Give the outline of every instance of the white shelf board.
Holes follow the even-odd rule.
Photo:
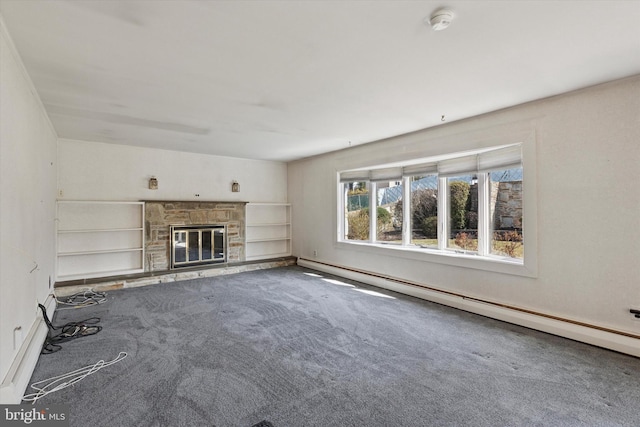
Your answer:
[[[130,274],[143,273],[145,269],[141,268],[136,269],[122,270],[108,270],[95,272],[84,274],[59,275],[57,278],[58,281],[62,281],[93,278]]]
[[[255,243],[273,241],[287,241],[291,239],[288,237],[273,237],[271,238],[266,238],[252,239],[248,239],[247,238],[246,243]]]
[[[82,233],[103,232],[118,232],[135,231],[140,232],[144,230],[143,228],[120,228],[112,229],[106,228],[104,229],[76,229],[62,230],[58,230],[58,234],[78,233]]]
[[[86,255],[105,254],[115,253],[130,252],[139,252],[143,251],[143,248],[126,248],[124,249],[100,250],[90,251],[86,251],[68,252],[58,253],[58,256],[64,257],[71,256],[81,256]]]
[[[281,257],[290,256],[290,252],[279,252],[277,253],[266,253],[258,255],[251,256],[247,256],[246,259],[247,261],[263,259],[270,258],[276,258]]]

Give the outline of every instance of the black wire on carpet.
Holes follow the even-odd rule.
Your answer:
[[[100,318],[96,317],[89,318],[78,322],[70,322],[61,326],[54,326],[48,317],[46,309],[42,304],[37,304],[42,312],[44,320],[48,328],[48,332],[42,349],[40,354],[48,354],[56,352],[62,348],[59,344],[69,341],[76,338],[93,335],[102,330],[102,326],[96,324],[100,322]]]

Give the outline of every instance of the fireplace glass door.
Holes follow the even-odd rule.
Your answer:
[[[225,253],[225,227],[222,225],[218,226],[171,226],[172,244],[172,268],[187,266],[199,265],[218,262],[225,262],[226,258]]]

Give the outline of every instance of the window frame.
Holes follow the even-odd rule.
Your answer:
[[[363,177],[359,177],[354,179],[349,178],[342,181],[339,180],[338,196],[339,198],[338,233],[337,237],[338,241],[353,242],[369,242],[371,234],[371,221],[369,225],[369,239],[365,240],[348,239],[348,220],[346,220],[348,214],[347,207],[349,195],[348,196],[349,190],[343,185],[349,183],[364,183],[367,191],[366,193],[368,198],[368,204],[369,210],[371,205],[371,191],[374,186],[372,182],[370,182]]]
[[[478,176],[478,253],[463,253],[445,248],[447,234],[443,229],[447,221],[442,219],[448,218],[448,191],[442,191],[446,186],[446,177],[438,173],[438,248],[425,248],[411,245],[410,176],[402,176],[403,192],[403,208],[402,245],[391,245],[375,241],[376,209],[370,206],[370,217],[371,223],[369,241],[346,241],[340,238],[340,233],[334,245],[338,248],[377,255],[389,256],[461,267],[529,277],[537,277],[537,250],[535,154],[535,136],[533,132],[526,132],[522,138],[512,139],[504,144],[484,144],[480,147],[476,146],[472,149],[422,158],[425,162],[443,159],[453,159],[517,145],[521,149],[520,162],[523,172],[522,182],[523,194],[523,219],[522,228],[525,238],[523,242],[524,252],[523,259],[504,257],[491,253],[491,236],[486,235],[492,229],[488,221],[490,217],[489,190],[489,171],[466,171]],[[360,173],[366,169],[374,169],[415,164],[415,160],[408,162],[399,161],[374,168],[360,168]],[[338,172],[338,188],[341,187],[339,170]],[[338,229],[343,226],[339,217]],[[375,204],[375,200],[371,198],[370,205]],[[370,182],[374,187],[376,183]]]

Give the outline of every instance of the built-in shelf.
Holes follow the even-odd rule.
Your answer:
[[[288,226],[291,224],[287,222],[282,222],[280,223],[262,223],[248,224],[245,226],[250,227],[258,227],[277,226]]]
[[[130,249],[120,249],[98,250],[90,251],[68,252],[63,252],[57,254],[61,257],[67,256],[86,255],[101,254],[110,253],[127,252],[131,252],[142,251],[144,248],[132,248]]]
[[[247,239],[246,242],[249,243],[265,242],[272,241],[276,241],[289,240],[288,238],[282,237],[272,237],[272,238],[252,239]]]
[[[247,261],[287,256],[291,256],[291,205],[282,203],[247,203],[246,208],[246,252],[245,256]]]
[[[137,231],[142,231],[145,229],[141,228],[123,228],[121,229],[101,229],[79,230],[59,230],[57,234],[75,233],[83,233],[102,232],[106,232],[110,233],[114,232]]]
[[[119,274],[132,274],[144,271],[144,202],[67,201],[59,201],[57,208],[57,280],[69,280],[83,278],[93,278]]]

